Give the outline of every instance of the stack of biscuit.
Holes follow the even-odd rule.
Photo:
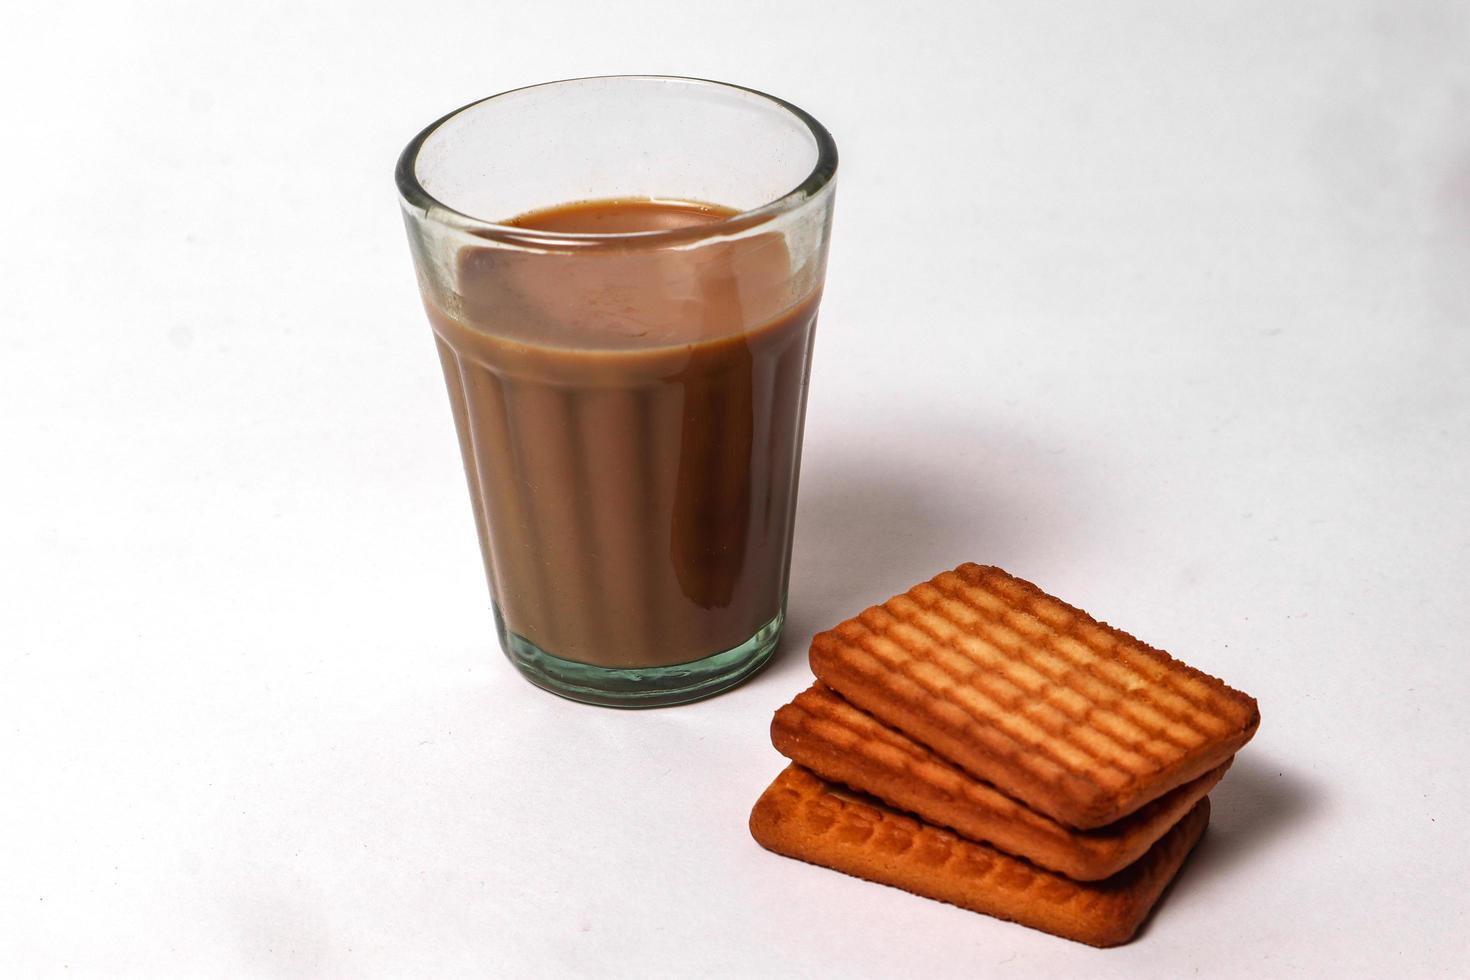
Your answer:
[[[1254,699],[996,568],[964,564],[814,637],[810,657],[817,682],[776,713],[771,728],[774,746],[793,762],[760,797],[749,819],[753,837],[772,851],[1100,947],[1130,940],[1201,836],[1209,819],[1208,794],[1258,727],[1259,713]]]

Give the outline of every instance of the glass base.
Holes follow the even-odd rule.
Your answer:
[[[639,668],[607,668],[561,659],[507,629],[497,604],[494,612],[502,649],[521,673],[534,685],[572,700],[599,705],[630,708],[671,706],[706,698],[738,685],[765,665],[773,653],[784,624],[784,609],[743,643],[698,660],[675,665]]]

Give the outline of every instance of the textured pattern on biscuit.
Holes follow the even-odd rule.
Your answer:
[[[1137,859],[1213,788],[1229,767],[1229,761],[1152,802],[1114,824],[1091,831],[1079,831],[1063,825],[945,762],[937,755],[842,699],[819,681],[776,712],[771,725],[772,742],[781,753],[826,780],[841,783],[881,799],[885,803],[1078,880],[1096,880],[1109,877]]]
[[[966,563],[814,637],[809,658],[815,675],[848,700],[930,748],[953,763],[1060,822],[1083,830],[1107,825],[1226,761],[1254,734],[1260,715],[1252,698],[996,568]]]
[[[1114,946],[1130,940],[1201,835],[1208,821],[1208,799],[1201,800],[1143,858],[1113,877],[1100,882],[1078,882],[906,816],[844,796],[803,768],[793,765],[781,773],[755,804],[750,820],[751,833],[761,845],[775,852],[1095,946]]]

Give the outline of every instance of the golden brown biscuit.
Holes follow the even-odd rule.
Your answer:
[[[1221,765],[1254,735],[1260,716],[1254,699],[996,568],[965,563],[813,638],[810,657],[814,673],[842,696],[971,773],[1062,823],[1085,830],[1110,824],[1170,790]]]
[[[893,811],[844,796],[800,766],[792,765],[782,772],[758,800],[749,819],[752,836],[768,850],[1095,946],[1115,946],[1130,940],[1205,829],[1209,813],[1208,799],[1202,799],[1143,858],[1113,877],[1100,882],[1080,883]]]
[[[1229,767],[1230,761],[1175,789],[1114,824],[1091,831],[1073,830],[1030,808],[945,762],[931,751],[850,704],[819,682],[777,711],[771,725],[772,742],[781,753],[827,781],[841,783],[874,796],[892,806],[1077,880],[1092,881],[1109,877],[1139,858],[1211,789]]]

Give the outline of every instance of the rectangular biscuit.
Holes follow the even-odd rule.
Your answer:
[[[1213,788],[1229,767],[1230,761],[1167,793],[1116,823],[1092,831],[1079,831],[1063,825],[945,762],[937,755],[842,699],[819,681],[776,712],[771,725],[772,742],[782,754],[828,781],[847,785],[930,822],[1077,880],[1094,881],[1109,877],[1139,858]]]
[[[1256,700],[996,568],[966,563],[814,637],[809,657],[816,676],[852,703],[1035,810],[1077,829],[1091,829],[1113,823],[1167,792],[1225,763],[1254,733],[1260,720]]]
[[[793,764],[781,773],[757,801],[749,821],[754,839],[771,851],[1095,946],[1116,946],[1131,939],[1206,828],[1209,811],[1208,799],[1201,799],[1145,856],[1123,871],[1101,882],[1078,882],[893,811],[840,794],[807,770]]]

